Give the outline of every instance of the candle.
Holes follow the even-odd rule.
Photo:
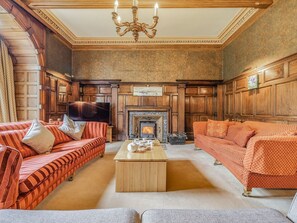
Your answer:
[[[137,8],[138,4],[138,0],[133,0],[133,6],[136,6]]]
[[[157,2],[155,5],[155,6],[154,10],[155,8],[154,12],[154,16],[158,16],[158,11],[159,7]]]
[[[114,11],[117,12],[118,4],[119,6],[118,0],[115,0],[114,7]]]

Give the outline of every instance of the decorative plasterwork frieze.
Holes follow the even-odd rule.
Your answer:
[[[153,39],[141,38],[141,36],[137,43],[131,38],[127,37],[115,38],[96,38],[78,37],[69,30],[51,11],[44,9],[38,9],[34,10],[49,26],[59,34],[65,38],[71,45],[76,46],[81,46],[120,45],[173,45],[188,45],[222,45],[244,24],[259,10],[255,8],[247,8],[241,10],[238,14],[220,34],[216,38],[212,37],[197,38],[193,37],[179,38],[163,38],[161,37]]]

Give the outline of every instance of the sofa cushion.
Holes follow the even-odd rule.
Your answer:
[[[65,133],[60,130],[59,131],[59,126],[57,125],[48,125],[44,126],[50,131],[52,132],[52,133],[55,137],[54,146],[59,144],[62,143],[72,141],[73,139],[65,134]]]
[[[54,135],[46,128],[40,123],[36,120],[34,120],[30,128],[22,140],[22,142],[29,146],[37,152],[37,153],[42,154],[48,152],[50,152],[53,146],[55,139]]]
[[[26,135],[27,130],[11,130],[9,131],[0,131],[0,144],[12,147],[20,151],[21,154],[23,158],[24,158],[36,155],[38,153],[36,152],[28,146],[23,143],[22,142],[23,137]]]
[[[261,209],[249,209],[227,210],[215,210],[181,209],[163,209],[149,210],[145,211],[142,215],[142,223],[179,223],[183,222],[190,223],[237,223],[264,223],[262,222],[271,223],[291,223],[283,214],[276,210],[272,209],[265,208]]]
[[[74,139],[75,140],[80,140],[82,136],[86,123],[87,122],[75,122],[66,115],[64,115],[63,122],[63,123],[59,128],[59,129],[70,137]]]
[[[225,139],[232,141],[233,141],[235,137],[238,133],[243,127],[244,126],[240,123],[232,125],[229,125],[228,129],[227,134],[224,138]]]
[[[206,135],[209,136],[220,138],[224,138],[226,136],[228,129],[228,125],[229,121],[217,121],[211,120],[209,119],[207,123],[207,130]]]
[[[5,146],[0,145],[0,209],[4,209],[8,208],[16,202],[18,195],[19,175],[21,164],[23,159],[19,151],[13,148]]]
[[[55,152],[65,151],[74,149],[78,149],[84,153],[94,148],[104,144],[105,142],[105,138],[103,137],[97,137],[99,138],[88,139],[84,139],[77,141],[72,141],[64,143],[59,144],[54,147],[52,151]]]
[[[110,209],[99,209],[87,210],[65,211],[36,210],[0,210],[0,223],[31,223],[35,222],[42,223],[74,223],[72,222],[79,223],[140,223],[139,214],[135,210],[126,208],[112,208]]]
[[[25,193],[31,190],[41,183],[45,179],[57,170],[66,165],[74,161],[74,160],[81,155],[74,149],[73,150],[63,151],[57,153],[53,153],[33,156],[25,159],[22,164],[20,172],[19,187],[20,193]]]
[[[240,131],[235,135],[237,136],[235,136],[233,141],[238,145],[242,147],[246,147],[247,143],[251,137],[255,134],[255,130],[252,129],[247,126],[243,127],[245,128],[240,129]]]

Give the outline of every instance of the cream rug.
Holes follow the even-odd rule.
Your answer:
[[[149,193],[115,193],[115,166],[113,158],[123,142],[116,142],[107,144],[106,155],[102,158],[95,159],[76,172],[75,178],[73,182],[65,181],[46,198],[36,209],[61,210],[93,209],[100,208],[106,208],[127,207],[136,209],[140,213],[147,209],[158,208],[188,208],[211,209],[254,208],[260,208],[267,207],[276,209],[286,214],[288,210],[293,197],[297,190],[276,190],[254,189],[252,194],[254,197],[250,198],[246,198],[241,195],[243,188],[237,179],[223,166],[214,166],[212,157],[203,151],[195,151],[193,143],[180,146],[174,146],[167,144],[167,148],[166,152],[169,158],[167,175],[167,192]]]

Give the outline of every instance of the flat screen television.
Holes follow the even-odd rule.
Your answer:
[[[111,124],[110,115],[110,103],[92,102],[82,102],[78,101],[76,102],[72,102],[68,104],[68,115],[72,120],[77,121],[92,121],[105,122],[109,124]]]

